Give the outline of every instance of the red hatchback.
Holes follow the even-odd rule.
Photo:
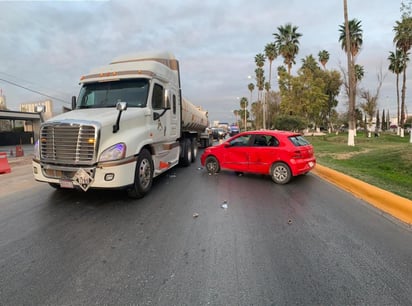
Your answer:
[[[280,184],[285,184],[289,182],[292,177],[308,173],[316,164],[313,147],[301,134],[287,131],[267,130],[262,130],[258,131],[249,131],[240,133],[220,144],[215,146],[206,148],[201,157],[201,164],[206,167],[207,171],[211,174],[215,174],[222,169],[232,170],[238,172],[246,172],[270,175],[274,182]]]

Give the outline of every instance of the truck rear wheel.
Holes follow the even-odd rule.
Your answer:
[[[194,137],[191,141],[191,161],[192,163],[196,161],[198,150],[198,146],[196,137],[195,139]]]
[[[182,155],[180,161],[181,165],[185,166],[186,167],[190,165],[192,158],[192,154],[191,143],[190,139],[183,139],[182,148]]]
[[[138,157],[136,166],[134,183],[131,189],[128,190],[128,195],[133,198],[141,198],[148,193],[151,188],[153,180],[153,176],[154,168],[152,159],[151,155],[148,150],[144,149],[140,153]]]

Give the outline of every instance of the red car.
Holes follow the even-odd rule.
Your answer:
[[[222,169],[232,170],[236,172],[247,172],[259,174],[269,174],[275,183],[282,184],[288,183],[292,177],[308,173],[316,164],[313,147],[301,134],[287,131],[267,130],[261,130],[259,131],[248,131],[240,133],[230,138],[221,144],[211,147],[206,148],[201,157],[201,164],[206,167],[207,171],[211,174],[215,174]]]

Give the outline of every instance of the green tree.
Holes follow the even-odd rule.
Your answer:
[[[329,56],[330,56],[328,51],[324,50],[323,50],[319,52],[318,55],[319,62],[321,63],[324,69],[325,71],[326,69],[326,65],[329,60]]]
[[[299,51],[299,38],[303,35],[297,32],[298,27],[288,23],[283,26],[277,27],[278,33],[273,33],[275,38],[275,42],[278,48],[278,53],[284,58],[284,62],[287,67],[288,74],[291,75],[291,68],[294,63],[295,65],[295,58]]]
[[[295,115],[305,119],[307,124],[308,125],[314,123],[318,128],[322,122],[322,113],[327,107],[328,97],[325,91],[325,83],[320,74],[314,73],[309,69],[299,69],[297,77],[286,76],[289,78],[287,82],[280,81],[281,102],[280,107],[283,114]],[[290,87],[286,89],[283,83],[289,83]],[[320,69],[319,67],[319,72],[323,72]]]
[[[288,115],[284,115],[282,116],[277,116],[274,121],[273,123],[275,129],[293,131],[300,131],[304,130],[307,126],[307,124],[304,119],[298,116]]]

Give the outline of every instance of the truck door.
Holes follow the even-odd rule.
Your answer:
[[[163,86],[159,83],[155,83],[153,87],[151,102],[153,112],[152,121],[152,128],[151,130],[153,137],[154,142],[161,142],[169,140],[170,136],[171,110],[166,108],[165,101],[170,100],[165,98],[165,90]]]

